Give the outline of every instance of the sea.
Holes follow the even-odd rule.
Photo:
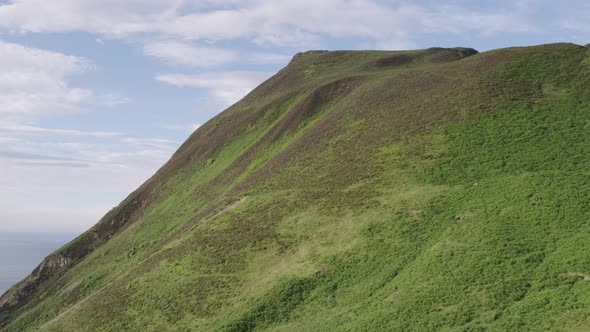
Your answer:
[[[62,233],[4,233],[0,232],[0,295],[6,291],[13,285],[31,273],[36,266],[47,256],[68,242],[75,238],[76,234]]]

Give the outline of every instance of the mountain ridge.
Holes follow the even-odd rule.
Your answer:
[[[314,314],[298,312],[326,297],[339,297],[325,285],[345,285],[357,277],[337,277],[349,265],[341,255],[351,250],[349,240],[369,257],[391,245],[404,249],[404,255],[372,259],[388,261],[389,274],[361,298],[385,313],[386,308],[368,300],[387,286],[416,259],[428,259],[432,241],[469,221],[489,218],[485,212],[456,211],[447,219],[440,217],[448,213],[437,201],[491,185],[509,176],[519,177],[522,169],[538,172],[558,169],[555,161],[524,153],[488,123],[501,123],[505,126],[539,122],[525,111],[530,108],[549,120],[545,103],[572,118],[571,110],[586,109],[585,76],[574,72],[586,70],[587,48],[571,44],[552,44],[533,47],[501,49],[481,53],[469,48],[435,48],[413,51],[312,51],[296,54],[287,66],[248,95],[198,129],[157,173],[85,233],[47,259],[27,278],[0,298],[0,326],[9,330],[28,329],[71,330],[104,327],[111,329],[168,326],[230,330],[246,330],[282,326],[303,327],[296,317]],[[395,309],[402,319],[366,318],[347,323],[349,327],[377,327],[378,323],[397,328],[472,328],[505,323],[476,314],[490,311],[475,310],[448,308],[429,323]],[[373,242],[394,225],[371,219],[400,221],[407,237],[399,237],[400,244],[379,245]],[[551,150],[549,154],[578,166],[560,165],[575,171],[585,170],[585,159],[566,149],[561,152]],[[172,307],[184,314],[176,318],[161,299],[179,297],[178,289],[197,293]],[[155,288],[164,276],[171,277],[169,292],[152,299],[145,291]],[[491,120],[477,124],[484,135],[452,126],[489,116]],[[265,274],[250,272],[256,261],[274,273],[262,284],[253,277]],[[542,122],[546,131],[569,143],[565,130]],[[233,308],[240,314],[214,315],[208,307]],[[472,145],[480,139],[482,144],[501,147],[499,152],[489,147],[482,156]],[[471,256],[450,245],[453,241],[432,244],[459,251],[467,261]],[[331,240],[326,243],[313,235],[316,226]],[[196,271],[210,271],[200,277],[200,287],[189,275]],[[398,290],[421,291],[399,280]],[[122,315],[111,311],[129,305],[133,310]],[[303,261],[290,268],[282,266],[296,257]],[[100,313],[90,321],[85,305]],[[454,286],[444,279],[436,291]],[[584,138],[578,138],[572,146],[583,149]],[[165,312],[161,318],[147,319],[147,315]],[[308,327],[319,328],[318,321],[311,319]],[[523,130],[525,142],[538,151],[546,151],[527,141]],[[404,296],[389,295],[387,304]],[[475,164],[465,156],[473,156],[484,164]],[[115,300],[109,304],[105,294],[111,292]],[[237,308],[225,298],[239,299]],[[75,284],[68,292],[59,296],[59,291]],[[490,247],[490,253],[500,253],[500,248]],[[106,319],[111,316],[121,318],[116,323]],[[273,265],[259,261],[268,256]],[[424,230],[424,219],[433,224]],[[560,271],[563,276],[579,271]],[[570,131],[580,134],[575,124]],[[455,152],[461,147],[469,154]],[[560,124],[569,118],[556,118]],[[471,318],[462,322],[461,314]],[[414,302],[413,307],[427,309]]]

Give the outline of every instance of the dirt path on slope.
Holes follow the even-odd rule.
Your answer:
[[[79,307],[84,303],[92,296],[95,294],[91,292],[91,294],[81,300],[58,315],[45,323],[39,327],[38,331],[43,331],[58,320]],[[109,284],[108,284],[102,287],[105,287],[111,284],[109,282]]]
[[[78,308],[93,296],[107,287],[113,284],[120,279],[126,276],[130,272],[128,272],[115,278],[111,281],[94,292],[90,294],[75,304],[65,310],[59,314],[55,317],[41,325],[38,329],[38,331],[42,331],[46,329],[54,323],[68,314],[74,310]],[[227,206],[218,212],[211,216],[203,220],[203,223],[208,223],[218,218],[224,214],[238,207],[246,201],[249,198],[246,196],[235,202]],[[159,252],[157,250],[137,265],[138,266],[149,260],[151,258]]]
[[[558,275],[561,277],[576,277],[582,279],[586,281],[590,281],[590,275],[588,274],[578,272],[574,272],[572,273],[565,273]]]
[[[245,202],[248,198],[249,197],[244,197],[239,200],[227,206],[220,211],[213,215],[204,219],[202,223],[208,223],[218,218],[224,214],[236,208]]]

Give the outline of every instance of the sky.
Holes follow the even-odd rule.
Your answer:
[[[462,46],[484,51],[497,48],[566,41],[584,45],[590,42],[590,4],[585,1],[458,1],[310,0],[271,1],[263,0],[0,0],[0,232],[81,232],[90,227],[156,171],[194,130],[286,65],[296,52],[314,49],[380,49],[391,50]]]

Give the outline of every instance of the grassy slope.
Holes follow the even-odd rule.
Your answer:
[[[140,219],[67,271],[47,280],[30,303],[6,314],[7,331],[43,329],[48,331],[149,330],[371,330],[504,330],[589,329],[590,282],[561,274],[590,272],[590,208],[590,89],[590,59],[585,48],[567,43],[535,47],[497,50],[460,59],[450,49],[409,52],[338,52],[305,54],[238,104],[209,122],[191,141],[206,139],[204,132],[227,132],[222,140],[209,143],[217,147],[179,163],[154,188],[155,201],[145,208]],[[202,221],[242,197],[248,197],[242,205],[207,223]]]

